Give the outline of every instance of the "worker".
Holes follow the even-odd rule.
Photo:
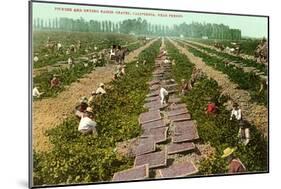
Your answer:
[[[94,134],[98,133],[96,131],[96,125],[97,125],[95,121],[94,122],[94,118],[93,109],[91,107],[87,107],[87,108],[81,119],[79,124],[78,131],[84,134]]]
[[[103,83],[100,83],[100,84],[96,91],[96,94],[102,94],[100,95],[106,94],[105,87]]]
[[[57,76],[58,75],[54,74],[52,79],[50,83],[51,84],[51,88],[59,88],[60,86],[60,81]]]
[[[82,117],[86,110],[88,106],[88,101],[87,97],[83,96],[85,97],[81,97],[79,105],[75,107],[75,114],[78,118],[82,118]]]
[[[40,98],[41,95],[45,93],[43,92],[39,92],[38,88],[40,87],[37,86],[33,88],[33,97]]]
[[[38,62],[39,60],[38,56],[37,55],[33,57],[35,58],[33,59],[34,63]]]
[[[168,92],[165,88],[161,87],[159,96],[160,96],[161,105],[166,105],[168,102],[169,97],[169,93]]]
[[[234,103],[233,106],[233,108],[231,112],[230,120],[233,120],[233,118],[239,121],[242,119],[241,109],[240,108],[238,104],[236,103]]]
[[[74,63],[73,65],[73,61],[72,57],[69,57],[67,63],[68,61],[68,64],[70,68],[73,67]]]
[[[206,108],[206,114],[209,115],[215,115],[217,113],[218,109],[218,108],[214,102],[209,101]]]
[[[242,121],[242,119],[239,123],[239,126],[238,137],[242,143],[246,146],[249,143],[250,139],[250,132],[249,125],[246,121]]]
[[[188,87],[188,81],[187,83],[185,79],[182,79],[181,82],[181,94],[184,95],[186,94],[189,88]]]
[[[91,106],[93,103],[97,94],[95,91],[92,91],[91,95],[88,101],[88,104]]]
[[[110,60],[114,60],[115,59],[116,45],[114,45],[116,44],[112,45],[112,47],[110,51]]]
[[[61,45],[60,40],[57,44],[57,50],[60,51],[62,50],[62,43]]]
[[[225,158],[227,158],[228,166],[228,173],[232,174],[244,172],[246,171],[246,168],[240,160],[240,159],[235,157],[234,154],[233,154],[236,149],[237,148],[231,148],[230,147],[226,148],[223,152],[223,155],[220,157]]]

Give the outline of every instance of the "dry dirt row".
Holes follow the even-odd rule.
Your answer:
[[[79,82],[72,83],[66,90],[61,92],[56,98],[43,99],[38,101],[33,101],[33,116],[32,114],[33,122],[33,126],[32,124],[33,131],[32,135],[33,139],[33,148],[37,151],[47,151],[51,148],[51,144],[49,143],[48,138],[45,134],[45,131],[58,125],[67,117],[71,114],[74,109],[76,103],[82,96],[89,95],[92,91],[96,89],[101,82],[106,83],[111,81],[113,75],[114,67],[113,65],[107,65],[104,67],[99,67],[79,80]],[[132,52],[126,57],[125,62],[130,62],[136,59],[142,51],[148,47],[158,39],[154,39],[145,45],[139,48]]]
[[[267,107],[250,102],[251,98],[249,93],[245,90],[237,89],[237,84],[235,84],[229,80],[228,76],[219,71],[215,70],[211,67],[207,65],[203,62],[201,58],[195,56],[190,52],[186,49],[180,46],[175,42],[170,39],[169,39],[176,48],[177,48],[184,54],[188,57],[191,62],[195,64],[196,68],[201,69],[205,74],[206,72],[207,76],[217,81],[219,86],[222,88],[222,93],[224,94],[228,94],[231,98],[231,99],[239,104],[241,108],[243,115],[244,118],[254,125],[267,137],[268,131],[268,111]]]

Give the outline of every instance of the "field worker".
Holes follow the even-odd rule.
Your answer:
[[[38,56],[34,56],[34,59],[33,59],[35,63],[38,62],[39,59]]]
[[[105,87],[103,83],[100,83],[100,84],[96,91],[96,94],[103,94],[101,95],[106,94]]]
[[[40,93],[38,89],[40,87],[36,86],[38,87],[34,87],[32,93],[33,93],[33,97],[40,98],[41,95],[45,93],[43,92]]]
[[[214,102],[209,101],[206,108],[206,114],[209,115],[213,115],[217,112],[218,108]]]
[[[57,76],[58,75],[53,75],[53,77],[50,83],[51,83],[51,88],[56,88],[60,86],[60,82]]]
[[[92,91],[91,95],[88,101],[88,104],[91,105],[92,105],[95,99],[97,94],[96,93],[95,91]]]
[[[167,56],[164,61],[165,65],[166,64],[170,63],[170,61]]]
[[[71,54],[70,53],[70,49],[68,48],[65,53],[67,55]]]
[[[110,60],[114,60],[115,58],[116,49],[116,45],[113,45],[110,51]]]
[[[121,66],[121,70],[120,71],[122,76],[126,75],[125,74],[125,69],[126,65],[122,65],[124,66]]]
[[[79,105],[75,107],[75,114],[78,118],[82,118],[82,117],[86,110],[88,106],[88,101],[87,97],[83,96],[85,97],[81,97],[80,101],[79,99],[80,104]]]
[[[227,147],[229,148],[226,148],[223,152],[222,158],[227,158],[228,166],[228,173],[232,174],[244,172],[246,171],[246,169],[242,162],[241,162],[238,157],[237,159],[233,154],[233,153],[236,149],[237,148],[233,148]]]
[[[185,79],[182,79],[181,82],[181,94],[184,95],[185,95],[188,90],[188,81],[187,83]]]
[[[77,46],[78,51],[81,47],[81,42],[82,41],[78,40],[77,45]]]
[[[58,51],[62,50],[62,45],[59,41],[57,44],[57,49]]]
[[[95,53],[92,57],[92,63],[95,64],[96,64],[98,60],[96,55]]]
[[[70,52],[76,52],[76,50],[75,45],[71,44],[73,45],[70,45]]]
[[[113,79],[115,80],[121,77],[122,73],[121,72],[122,68],[121,65],[117,65],[115,70],[114,73]]]
[[[71,68],[73,65],[73,61],[72,57],[69,57],[67,63],[68,61],[68,64]]]
[[[94,120],[94,116],[93,111],[91,107],[88,107],[86,110],[85,115],[84,113],[81,119],[79,124],[78,131],[84,134],[96,134],[96,125],[97,125],[95,121]]]
[[[160,96],[161,105],[164,105],[168,103],[169,94],[167,90],[165,88],[161,87],[159,96]]]
[[[250,139],[250,135],[249,124],[244,121],[240,121],[239,124],[238,138],[240,139],[240,140],[245,146],[249,143]]]
[[[240,109],[238,104],[236,103],[234,103],[233,106],[233,108],[231,112],[230,120],[234,120],[232,119],[234,118],[239,121],[242,119],[241,109]]]

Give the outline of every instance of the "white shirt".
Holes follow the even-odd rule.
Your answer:
[[[33,97],[39,97],[41,94],[36,86],[33,90]]]
[[[110,55],[112,55],[110,56],[115,55],[115,51],[112,49],[111,48]]]
[[[168,91],[162,87],[160,90],[160,98],[163,99],[164,99],[164,97],[168,95]]]
[[[231,119],[232,121],[233,116],[238,120],[240,120],[242,116],[241,115],[241,109],[235,110],[234,108],[231,113],[230,121]]]
[[[34,58],[34,62],[37,62],[39,59],[36,55]]]
[[[96,93],[99,94],[105,94],[106,92],[102,87],[98,87],[100,88],[97,88]]]
[[[60,43],[57,44],[57,48],[59,51],[62,46],[62,44]]]
[[[170,62],[170,60],[166,59],[164,61],[165,65],[166,64]]]
[[[73,63],[71,58],[68,58],[68,64],[72,64]]]
[[[96,127],[96,122],[91,119],[88,117],[82,117],[79,124],[78,131],[84,130],[93,129]]]

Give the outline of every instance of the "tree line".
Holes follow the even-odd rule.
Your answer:
[[[91,20],[87,21],[81,17],[80,19],[61,18],[47,19],[35,18],[33,21],[33,28],[36,30],[68,31],[87,32],[114,32],[128,34],[145,35],[156,36],[180,36],[197,38],[201,38],[203,37],[211,39],[220,39],[241,40],[241,30],[237,29],[233,29],[226,25],[222,24],[217,24],[203,23],[193,22],[189,24],[185,23],[177,25],[170,26],[158,24],[153,24],[144,19],[139,18],[135,19],[129,19],[118,22],[113,22],[109,20],[98,21],[96,20]]]

